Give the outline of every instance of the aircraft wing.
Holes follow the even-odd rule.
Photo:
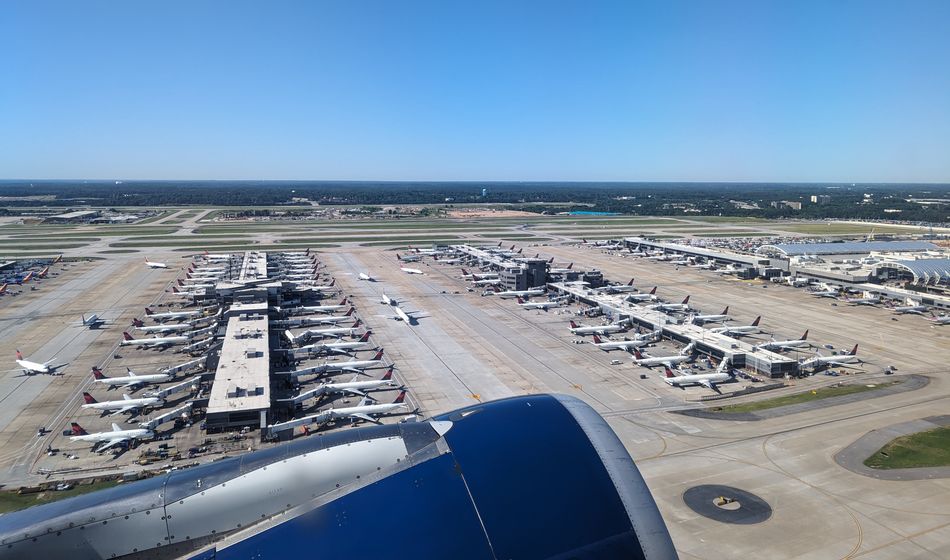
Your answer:
[[[361,419],[368,422],[379,424],[379,421],[375,419],[364,413],[351,413],[349,416]]]
[[[110,413],[112,416],[126,412],[128,412],[134,410],[139,407],[136,405],[131,405],[129,406],[125,406]]]
[[[99,447],[96,451],[101,452],[106,450],[116,445],[129,439],[128,437],[118,437],[110,439],[104,446]]]
[[[341,371],[351,372],[356,374],[359,375],[367,375],[365,372],[360,369],[352,367],[343,367],[345,368],[341,368]]]
[[[721,392],[718,388],[715,383],[709,380],[701,380],[700,383],[701,385],[714,391],[721,394]]]

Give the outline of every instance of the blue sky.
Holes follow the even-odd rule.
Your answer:
[[[442,1],[174,2],[55,2],[11,0],[0,5],[0,178],[18,178],[684,181],[759,181],[950,182],[950,1],[809,1],[495,2]]]

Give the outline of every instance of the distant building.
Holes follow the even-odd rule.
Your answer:
[[[62,214],[54,215],[45,218],[44,223],[86,223],[91,221],[100,215],[100,211],[90,210],[83,211],[75,211]]]
[[[482,188],[481,192],[481,196],[483,197],[487,197],[488,192],[487,188]]]
[[[769,204],[774,208],[780,208],[787,207],[796,210],[801,210],[802,204],[798,201],[773,201]]]
[[[811,195],[810,199],[812,203],[817,204],[826,204],[830,203],[831,199],[830,195]]]

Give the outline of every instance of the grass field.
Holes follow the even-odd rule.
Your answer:
[[[91,484],[76,486],[70,490],[60,491],[50,491],[38,493],[24,494],[17,494],[16,492],[4,491],[0,492],[0,513],[5,513],[24,509],[32,506],[51,502],[111,487],[116,486],[118,482],[112,481],[104,481]]]
[[[738,232],[720,231],[718,232],[691,233],[689,234],[698,237],[707,237],[711,238],[724,237],[762,237],[772,235],[764,232]]]
[[[311,243],[307,244],[273,244],[251,245],[215,246],[214,250],[218,252],[264,251],[277,251],[300,250],[310,248],[317,248],[338,247],[339,245],[331,243]],[[171,249],[176,252],[195,253],[200,252],[200,248],[192,247],[185,247],[181,248]]]
[[[827,398],[859,393],[883,388],[899,383],[899,381],[893,381],[874,385],[860,384],[848,384],[825,387],[806,392],[794,394],[763,400],[717,407],[712,407],[708,410],[713,412],[736,413],[745,413],[818,400]]]
[[[794,223],[784,224],[773,222],[764,224],[764,227],[797,233],[815,235],[836,235],[859,234],[882,233],[892,233],[903,234],[923,232],[922,228],[890,226],[877,226],[869,224],[827,223]]]
[[[945,426],[936,429],[903,436],[893,440],[863,462],[866,466],[877,469],[936,467],[950,466],[950,426]]]

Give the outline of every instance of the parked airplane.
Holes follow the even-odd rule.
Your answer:
[[[638,349],[634,349],[635,358],[634,363],[639,366],[650,368],[661,365],[669,368],[680,363],[691,361],[693,358],[692,353],[695,343],[689,343],[678,355],[658,357],[647,356],[643,356]]]
[[[60,366],[53,366],[52,364],[55,359],[55,356],[54,358],[42,363],[33,362],[25,359],[18,349],[16,351],[16,362],[18,366],[22,367],[26,375],[32,375],[37,373],[46,374],[55,374],[55,370]]]
[[[688,294],[681,303],[677,304],[666,303],[656,304],[648,306],[649,309],[655,309],[663,311],[689,311],[690,309],[688,304],[690,297]]]
[[[100,453],[114,446],[127,441],[146,439],[150,439],[154,437],[154,432],[143,428],[124,430],[114,423],[112,425],[112,431],[94,433],[90,434],[77,423],[73,422],[71,428],[73,434],[70,438],[70,441],[93,442],[97,445],[104,443],[106,444],[92,449]]]
[[[159,337],[136,339],[127,332],[123,332],[123,339],[120,344],[124,346],[164,347],[172,345],[188,343],[191,337],[185,336],[181,336]]]
[[[809,294],[816,297],[831,298],[836,299],[839,294],[839,290],[817,290],[809,292]]]
[[[869,297],[855,298],[854,299],[848,298],[844,298],[844,302],[854,305],[866,305],[873,306],[879,304],[881,300],[879,296],[867,296]]]
[[[309,329],[295,336],[290,330],[285,331],[285,336],[289,339],[292,344],[296,342],[296,339],[301,338],[308,340],[315,336],[324,338],[329,337],[341,338],[343,336],[356,334],[362,322],[358,318],[351,327],[335,327],[323,329]]]
[[[421,270],[414,268],[404,267],[400,267],[400,270],[406,273],[411,274],[415,274],[420,275],[425,274]]]
[[[743,326],[727,326],[710,329],[713,332],[729,335],[736,335],[741,336],[749,334],[753,334],[759,332],[758,326],[761,318],[761,316],[757,316],[753,322],[749,325]]]
[[[729,306],[726,306],[721,314],[693,315],[690,317],[690,321],[694,323],[717,322],[722,322],[728,320],[728,314]]]
[[[147,326],[143,322],[136,318],[132,318],[132,324],[136,330],[146,333],[158,333],[181,332],[190,330],[194,327],[188,323],[172,324],[162,324]]]
[[[546,292],[543,288],[533,288],[525,290],[512,290],[498,291],[496,287],[496,295],[501,298],[505,298],[520,297],[518,298],[542,295]]]
[[[1,287],[0,285],[0,295],[4,295],[5,294],[8,287],[8,283],[3,283]]]
[[[299,355],[305,352],[309,354],[329,354],[333,353],[348,354],[354,350],[367,349],[371,348],[373,344],[369,343],[369,338],[372,332],[367,330],[359,340],[351,342],[341,342],[343,341],[324,343],[318,343],[293,349],[291,352],[295,355]]]
[[[803,334],[801,338],[797,339],[780,341],[775,341],[774,339],[769,342],[761,344],[755,346],[756,349],[775,350],[786,350],[810,345],[807,341],[808,331],[807,329]]]
[[[388,296],[384,293],[382,293],[381,296],[379,303],[386,305],[397,305],[397,302],[393,299]]]
[[[80,326],[88,327],[92,329],[97,328],[105,323],[97,314],[93,314],[87,317],[84,313],[81,317],[81,321]]]
[[[190,318],[199,317],[204,313],[200,310],[156,313],[146,307],[144,311],[146,316],[151,319],[156,321],[175,320],[182,320]]]
[[[630,278],[632,279],[626,284],[621,284],[609,285],[600,289],[609,293],[624,293],[637,291],[637,289],[634,285],[634,278]]]
[[[158,397],[144,397],[134,399],[123,393],[123,400],[99,402],[87,392],[83,392],[83,397],[86,404],[82,404],[81,408],[98,410],[106,412],[110,412],[110,416],[139,409],[153,406],[162,402]]]
[[[938,316],[931,314],[931,318],[926,319],[931,322],[935,325],[943,325],[950,324],[950,315],[946,315]]]
[[[221,260],[230,260],[232,256],[231,254],[211,254],[206,250],[204,250],[203,253],[204,258],[208,259]]]
[[[647,293],[629,294],[624,298],[628,301],[634,302],[643,301],[656,300],[656,295],[657,287],[655,286]]]
[[[850,352],[837,355],[823,356],[819,353],[813,358],[800,362],[801,369],[810,368],[817,369],[823,367],[849,367],[849,364],[862,363],[862,360],[856,356],[858,345],[856,344]]]
[[[890,309],[895,313],[900,314],[919,314],[921,315],[929,310],[929,306],[918,304],[915,305],[901,306],[894,307]]]
[[[571,262],[567,267],[559,268],[555,267],[549,268],[548,272],[551,274],[564,274],[572,272],[573,262]]]
[[[517,298],[518,303],[522,308],[530,310],[531,309],[539,309],[547,311],[548,309],[553,308],[561,307],[562,303],[559,301],[528,302],[526,302],[520,297]]]
[[[145,262],[149,268],[156,269],[168,269],[167,264],[159,262],[149,261],[147,257],[146,256],[145,261]]]
[[[129,368],[127,368],[128,377],[106,377],[98,366],[93,366],[91,371],[95,380],[94,383],[103,384],[110,387],[119,386],[129,388],[147,384],[166,382],[172,379],[172,375],[166,373],[150,374],[136,374]]]
[[[401,255],[397,253],[396,256],[398,261],[407,262],[418,262],[421,260],[421,256],[418,254]]]
[[[359,374],[365,369],[371,369],[386,366],[382,360],[384,349],[379,349],[372,360],[356,360],[336,362],[326,362],[316,366],[312,366],[290,372],[284,373],[294,378],[305,375],[333,373],[334,372],[351,372]]]
[[[297,426],[311,424],[324,424],[334,420],[347,418],[358,419],[374,423],[380,423],[370,415],[379,415],[390,414],[400,410],[405,410],[409,408],[405,401],[406,391],[401,391],[395,400],[388,404],[370,404],[370,400],[367,396],[362,399],[359,405],[351,407],[332,408],[303,418],[269,426],[269,431],[274,433],[293,428]]]
[[[721,362],[716,372],[704,374],[675,375],[671,368],[666,367],[664,381],[668,384],[675,387],[684,388],[690,385],[700,385],[720,393],[717,384],[735,380],[729,365],[731,361],[727,358]]]
[[[326,382],[322,383],[314,389],[302,392],[295,397],[288,399],[279,399],[278,402],[292,402],[296,405],[311,399],[327,394],[341,393],[365,396],[365,391],[387,387],[397,387],[398,385],[393,379],[393,369],[391,366],[384,376],[379,380],[375,380],[357,381],[359,374],[355,374],[351,381],[338,383]]]
[[[409,325],[417,325],[417,317],[413,316],[415,312],[406,312],[397,305],[393,307],[396,314],[390,318],[398,321],[402,321]]]
[[[606,325],[596,326],[578,325],[572,320],[570,323],[570,332],[575,335],[597,334],[600,335],[623,331],[627,330],[625,326],[615,323]]]
[[[593,334],[593,345],[604,351],[609,352],[613,350],[622,350],[630,352],[635,348],[641,347],[646,345],[650,342],[645,339],[641,339],[631,340],[627,339],[621,340],[602,340],[597,334]]]
[[[303,306],[283,308],[281,310],[291,314],[298,314],[314,312],[319,313],[327,313],[348,308],[347,307],[347,298],[343,298],[339,304],[333,305],[307,306]]]
[[[361,271],[358,275],[358,279],[360,280],[369,281],[375,281],[375,279],[371,276]]]

